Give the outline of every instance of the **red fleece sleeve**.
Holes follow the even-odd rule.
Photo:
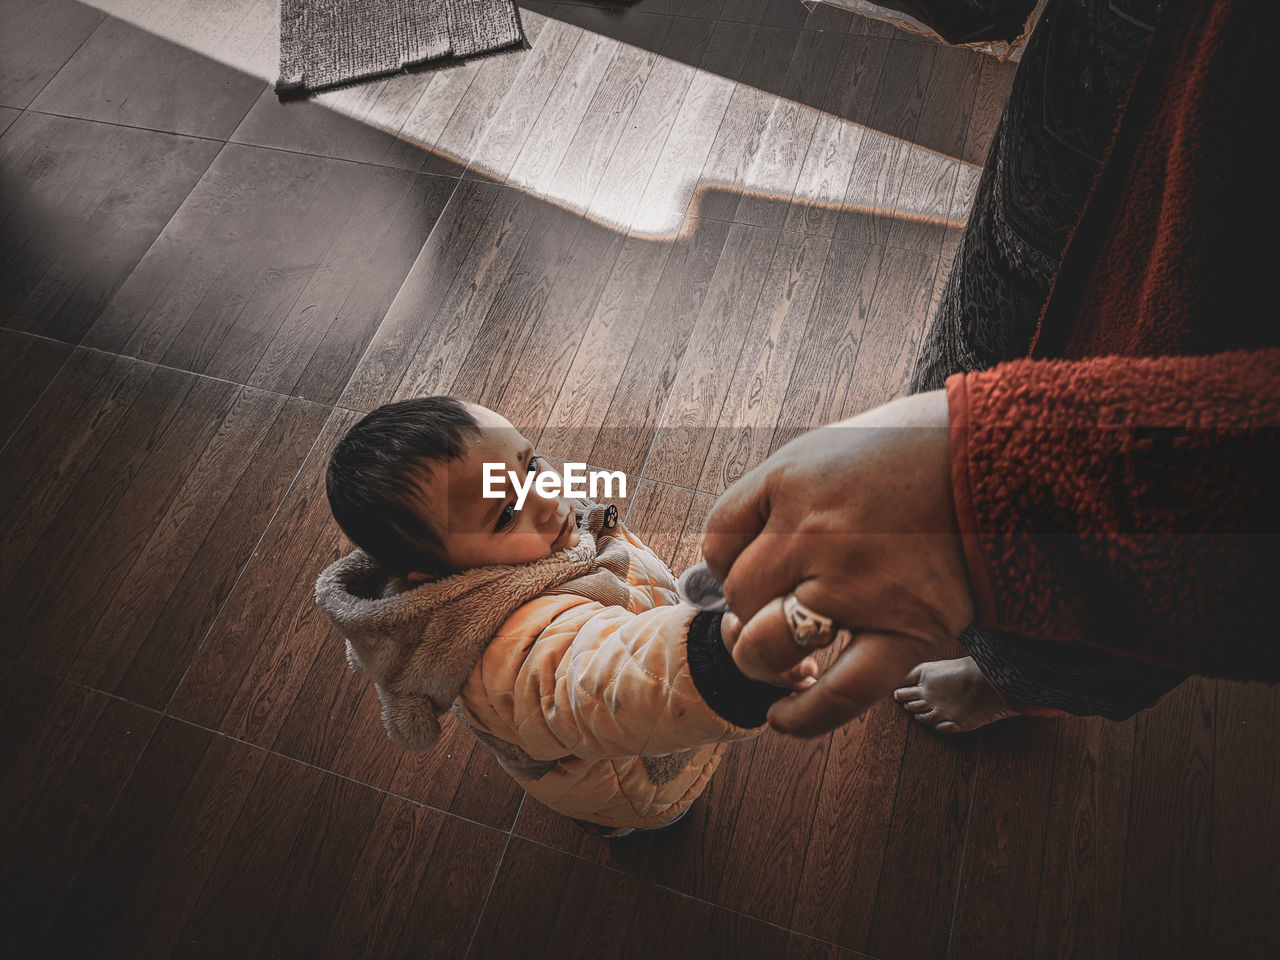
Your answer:
[[[1112,357],[1075,361],[1022,360],[947,380],[951,424],[953,493],[974,590],[978,625],[1056,640],[1090,643],[1125,655],[1209,675],[1280,681],[1277,617],[1272,597],[1280,594],[1278,479],[1280,460],[1280,349],[1205,356],[1140,359]]]

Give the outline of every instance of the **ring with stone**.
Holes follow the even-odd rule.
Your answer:
[[[794,594],[788,594],[783,600],[783,612],[793,640],[800,649],[811,650],[830,644],[836,635],[837,630],[834,620],[816,612],[801,603]]]

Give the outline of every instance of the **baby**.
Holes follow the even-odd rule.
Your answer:
[[[706,787],[727,743],[759,735],[769,706],[790,691],[749,680],[738,671],[721,638],[722,613],[681,604],[670,570],[650,549],[618,522],[616,508],[546,493],[552,485],[528,482],[547,470],[526,439],[503,417],[481,406],[438,395],[384,405],[355,424],[332,451],[326,486],[334,518],[358,549],[330,566],[317,580],[316,600],[347,639],[348,663],[372,676],[382,700],[383,721],[392,740],[414,751],[429,749],[440,736],[439,717],[452,708],[529,795],[573,819],[588,833],[613,836],[662,827],[678,819]],[[817,665],[806,662],[790,677],[798,688],[810,684]]]

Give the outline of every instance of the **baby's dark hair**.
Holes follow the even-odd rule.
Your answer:
[[[327,467],[326,490],[332,514],[346,536],[388,570],[402,576],[415,571],[438,577],[453,572],[442,556],[443,545],[439,533],[413,509],[418,490],[413,478],[424,466],[454,459],[463,454],[466,441],[480,436],[479,424],[461,401],[447,396],[430,396],[386,404],[374,410],[350,428],[334,448]]]

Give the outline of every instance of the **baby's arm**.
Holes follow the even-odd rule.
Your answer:
[[[672,753],[717,742],[748,739],[759,733],[769,706],[789,691],[747,679],[738,670],[721,639],[719,614],[700,612],[683,605],[659,607],[637,614],[620,607],[583,602],[557,613],[531,642],[491,645],[504,646],[508,656],[521,657],[513,688],[505,698],[490,691],[489,702],[507,704],[511,732],[534,757],[555,757],[570,752],[586,757],[624,757]]]

